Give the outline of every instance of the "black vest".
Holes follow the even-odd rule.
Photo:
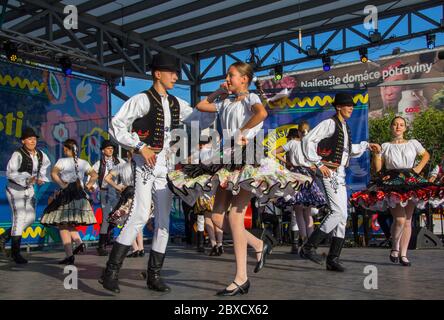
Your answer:
[[[33,163],[32,158],[29,152],[22,147],[16,151],[21,154],[22,158],[21,164],[19,169],[17,170],[20,172],[28,172],[32,177],[33,169]],[[39,178],[40,172],[40,170],[42,166],[43,154],[40,150],[36,149],[38,161],[37,176],[37,178]]]
[[[106,170],[105,157],[103,156],[100,161],[98,176],[99,176],[98,181],[99,188],[101,188],[105,173]],[[113,156],[112,159],[113,159],[113,163],[115,166],[119,164],[120,162],[120,160],[116,157]]]
[[[322,140],[318,143],[317,154],[322,157],[322,161],[326,166],[331,168],[335,168],[339,167],[341,163],[344,150],[344,132],[342,128],[342,124],[337,115],[331,118],[335,121],[335,130],[334,135],[330,137]],[[351,132],[349,127],[346,122],[346,126],[348,137],[348,141],[349,155],[351,152],[352,143],[351,136]],[[348,160],[346,165],[348,167]]]
[[[162,149],[164,146],[164,131],[165,125],[170,127],[170,131],[179,127],[180,106],[178,101],[174,96],[168,95],[168,99],[171,117],[171,124],[164,124],[164,114],[160,95],[158,93],[152,86],[149,90],[144,92],[147,96],[150,102],[150,108],[148,114],[134,121],[132,128],[132,132],[136,132],[138,134],[140,141],[145,143],[145,144],[154,148],[158,148]]]

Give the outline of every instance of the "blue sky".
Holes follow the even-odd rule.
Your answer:
[[[405,41],[377,47],[369,48],[368,53],[370,60],[376,60],[382,56],[390,55],[395,47],[399,47],[402,53],[410,51],[420,50],[426,48],[426,38],[424,37],[416,38]],[[152,83],[151,81],[131,78],[126,77],[126,87],[118,86],[117,89],[128,96],[134,95],[148,89]],[[317,59],[303,63],[284,67],[284,72],[300,70],[318,67],[322,65],[321,59]],[[189,86],[183,85],[176,85],[170,93],[183,99],[190,102],[190,90]],[[358,52],[352,52],[332,57],[335,64],[350,62],[359,60],[359,56]],[[415,32],[424,31],[434,27],[424,20],[412,15],[412,22],[415,27]],[[438,22],[442,17],[442,11],[431,8],[420,12]],[[407,16],[392,31],[390,35],[402,35],[406,34],[407,26]],[[302,56],[294,48],[286,45],[285,50],[286,60],[295,59]],[[352,46],[356,46],[363,43],[363,39],[352,33],[347,36],[347,43]],[[385,31],[397,17],[387,19],[379,20],[379,31],[383,34]],[[120,99],[112,94],[111,104],[113,116],[124,102]],[[221,74],[222,66],[221,58],[205,77],[211,77]],[[281,61],[279,49],[275,51],[264,63],[264,65],[273,64]],[[201,91],[213,91],[219,87],[220,82],[212,82],[201,86]],[[319,47],[333,32],[327,32],[318,36],[316,46]],[[249,51],[235,52],[235,56],[244,61],[250,56]],[[436,36],[436,46],[444,46],[444,34],[439,32]],[[338,49],[342,42],[341,38],[337,38],[330,44],[329,48],[334,49]],[[258,47],[259,57],[262,57],[272,45]],[[201,61],[202,71],[213,60],[211,59],[205,59]],[[366,35],[368,31],[364,29],[363,25],[354,27]],[[308,38],[303,38],[303,43],[309,43]],[[268,75],[263,72],[256,74],[259,76]],[[227,65],[234,63],[227,58]]]

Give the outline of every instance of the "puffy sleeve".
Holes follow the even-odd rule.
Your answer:
[[[259,97],[259,96],[253,93],[252,92],[249,96],[249,100],[248,102],[250,110],[253,111],[252,107],[254,106],[252,105],[258,104],[262,104],[262,102]]]
[[[305,136],[302,140],[302,148],[304,155],[308,161],[312,162],[318,167],[323,166],[321,161],[322,157],[318,155],[317,151],[318,143],[322,140],[330,137],[334,135],[335,129],[335,125],[334,120],[330,119],[321,122]]]
[[[362,156],[364,152],[368,150],[369,144],[367,141],[363,141],[359,144],[352,144],[352,148],[350,156],[352,157],[350,158],[358,158]]]
[[[148,113],[150,108],[150,103],[145,94],[138,94],[126,101],[112,119],[110,124],[109,133],[116,141],[124,147],[136,149],[140,148],[140,140],[137,134],[131,132],[133,122],[137,119],[142,117]]]
[[[46,154],[42,152],[43,155],[42,164],[39,174],[39,179],[46,182],[49,182],[48,175],[47,173],[51,163],[47,155]]]
[[[291,141],[289,141],[284,145],[282,147],[286,153],[287,152],[291,149]]]
[[[199,122],[199,126],[201,129],[205,129],[212,125],[216,119],[216,113],[212,112],[202,112],[195,108],[193,109],[187,102],[182,99],[176,97],[179,102],[180,108],[180,118],[183,123],[188,126],[191,126],[191,122],[195,121]]]
[[[6,174],[7,178],[24,187],[27,187],[27,180],[32,176],[27,172],[20,172],[18,171],[21,165],[22,159],[22,155],[18,152],[14,152],[11,157],[11,158],[8,163],[7,166]]]
[[[414,139],[410,140],[410,141],[413,145],[417,154],[417,155],[422,156],[425,152],[426,151],[425,149],[418,140]]]

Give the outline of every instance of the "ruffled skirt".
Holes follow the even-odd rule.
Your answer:
[[[275,204],[279,207],[284,208],[288,206],[299,205],[307,207],[311,207],[320,208],[326,206],[327,204],[325,196],[321,189],[316,182],[314,178],[314,173],[310,169],[303,167],[297,167],[291,170],[291,171],[308,176],[312,177],[313,181],[311,185],[308,188],[304,186],[302,187],[301,191],[297,193],[292,196],[288,196],[284,198],[279,198]]]
[[[130,213],[133,204],[134,198],[135,190],[133,186],[127,186],[121,194],[119,201],[113,209],[109,216],[107,221],[111,224],[116,226],[120,225],[124,225]]]
[[[351,198],[351,202],[356,206],[360,206],[366,209],[374,211],[385,211],[390,208],[395,208],[399,203],[403,208],[407,205],[409,201],[413,202],[417,208],[422,209],[428,204],[435,208],[444,206],[444,186],[431,183],[424,178],[417,174],[412,170],[389,170],[383,174],[366,190],[354,193]]]
[[[232,192],[235,196],[243,189],[252,193],[262,204],[271,199],[288,196],[292,196],[301,190],[302,186],[309,188],[312,182],[312,178],[302,174],[290,171],[286,169],[271,158],[263,158],[258,165],[205,165],[201,164],[195,165],[186,165],[181,169],[170,172],[167,177],[169,186],[171,190],[188,204],[192,206],[198,198],[204,195],[212,197],[219,187]]]
[[[40,223],[46,226],[53,226],[66,225],[83,226],[95,224],[97,223],[96,219],[87,194],[82,188],[79,188],[75,182],[69,184],[67,188],[57,191],[53,200],[44,210]]]

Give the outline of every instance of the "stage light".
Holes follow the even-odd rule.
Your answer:
[[[401,51],[401,48],[397,47],[395,47],[392,51],[392,55],[399,55]]]
[[[368,49],[365,47],[363,47],[359,49],[360,59],[361,62],[364,63],[368,62]]]
[[[330,71],[331,67],[331,62],[332,64],[331,58],[329,56],[323,55],[322,57],[323,69],[325,72]]]
[[[72,63],[69,57],[63,56],[65,57],[60,58],[59,62],[61,66],[62,72],[67,76],[71,75],[72,73]]]
[[[307,54],[309,57],[314,57],[318,56],[318,52],[317,48],[311,46],[307,46],[306,48]]]
[[[427,34],[426,37],[427,42],[427,46],[429,49],[433,49],[435,48],[435,44],[436,36],[435,34]]]
[[[282,80],[283,76],[283,67],[282,65],[278,65],[274,67],[274,80],[276,81],[278,81]]]
[[[379,34],[378,30],[373,31],[369,32],[370,41],[373,43],[375,43],[381,41],[382,37],[380,33]]]
[[[12,62],[16,62],[18,59],[17,46],[15,43],[8,41],[7,40],[4,44],[4,48],[7,59],[11,61]]]

